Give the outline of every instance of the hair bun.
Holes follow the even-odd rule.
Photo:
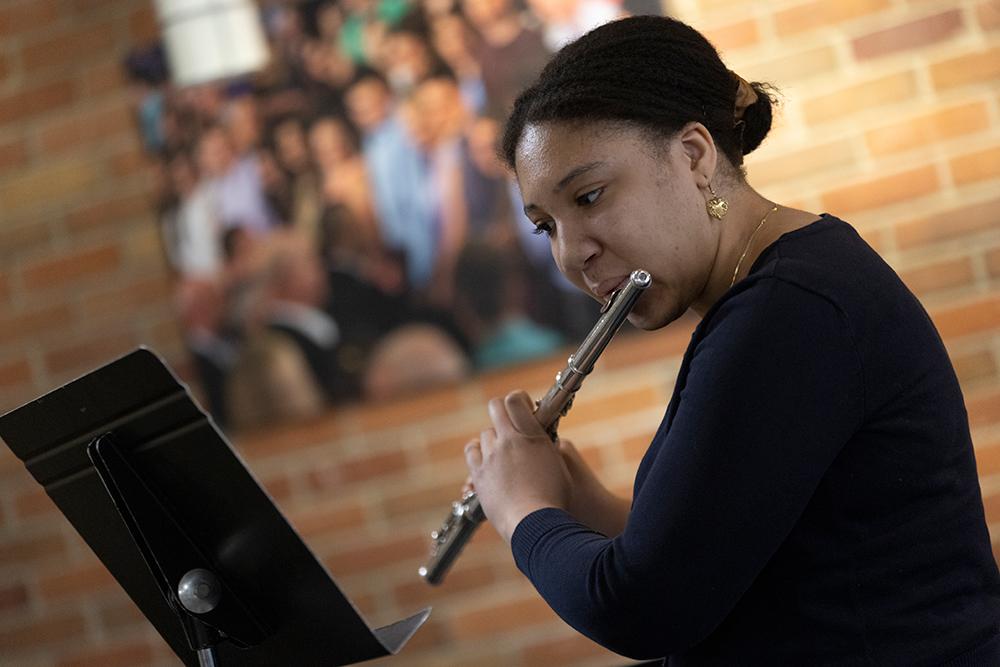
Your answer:
[[[771,129],[773,116],[773,108],[775,101],[773,94],[773,89],[770,85],[757,82],[749,83],[757,95],[757,100],[745,109],[743,114],[742,151],[743,155],[749,154],[760,145]]]

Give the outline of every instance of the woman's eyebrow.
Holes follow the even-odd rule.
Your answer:
[[[605,165],[605,161],[597,161],[576,167],[570,170],[556,185],[553,192],[557,194],[569,183],[575,178],[596,168]]]

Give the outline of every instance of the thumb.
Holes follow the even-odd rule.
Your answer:
[[[581,455],[573,443],[569,440],[559,438],[557,446],[559,452],[567,463],[573,467],[586,466]]]

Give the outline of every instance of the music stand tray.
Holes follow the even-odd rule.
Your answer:
[[[185,387],[150,349],[141,348],[0,417],[0,435],[182,661],[192,667],[218,665],[346,665],[398,652],[429,615],[430,608],[385,627],[372,630],[268,496],[210,418],[198,408]]]

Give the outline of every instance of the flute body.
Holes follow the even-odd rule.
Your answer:
[[[536,402],[535,416],[553,440],[557,438],[558,421],[569,411],[574,396],[585,378],[591,371],[597,359],[620,328],[640,295],[651,283],[651,275],[642,269],[631,273],[625,284],[609,300],[597,322],[574,354],[569,357],[566,367],[556,375],[554,383],[543,397]],[[431,533],[432,542],[430,555],[427,564],[419,568],[419,574],[429,585],[439,584],[477,528],[486,518],[475,492],[471,491],[464,494],[460,500],[453,502],[451,511],[439,529]]]

